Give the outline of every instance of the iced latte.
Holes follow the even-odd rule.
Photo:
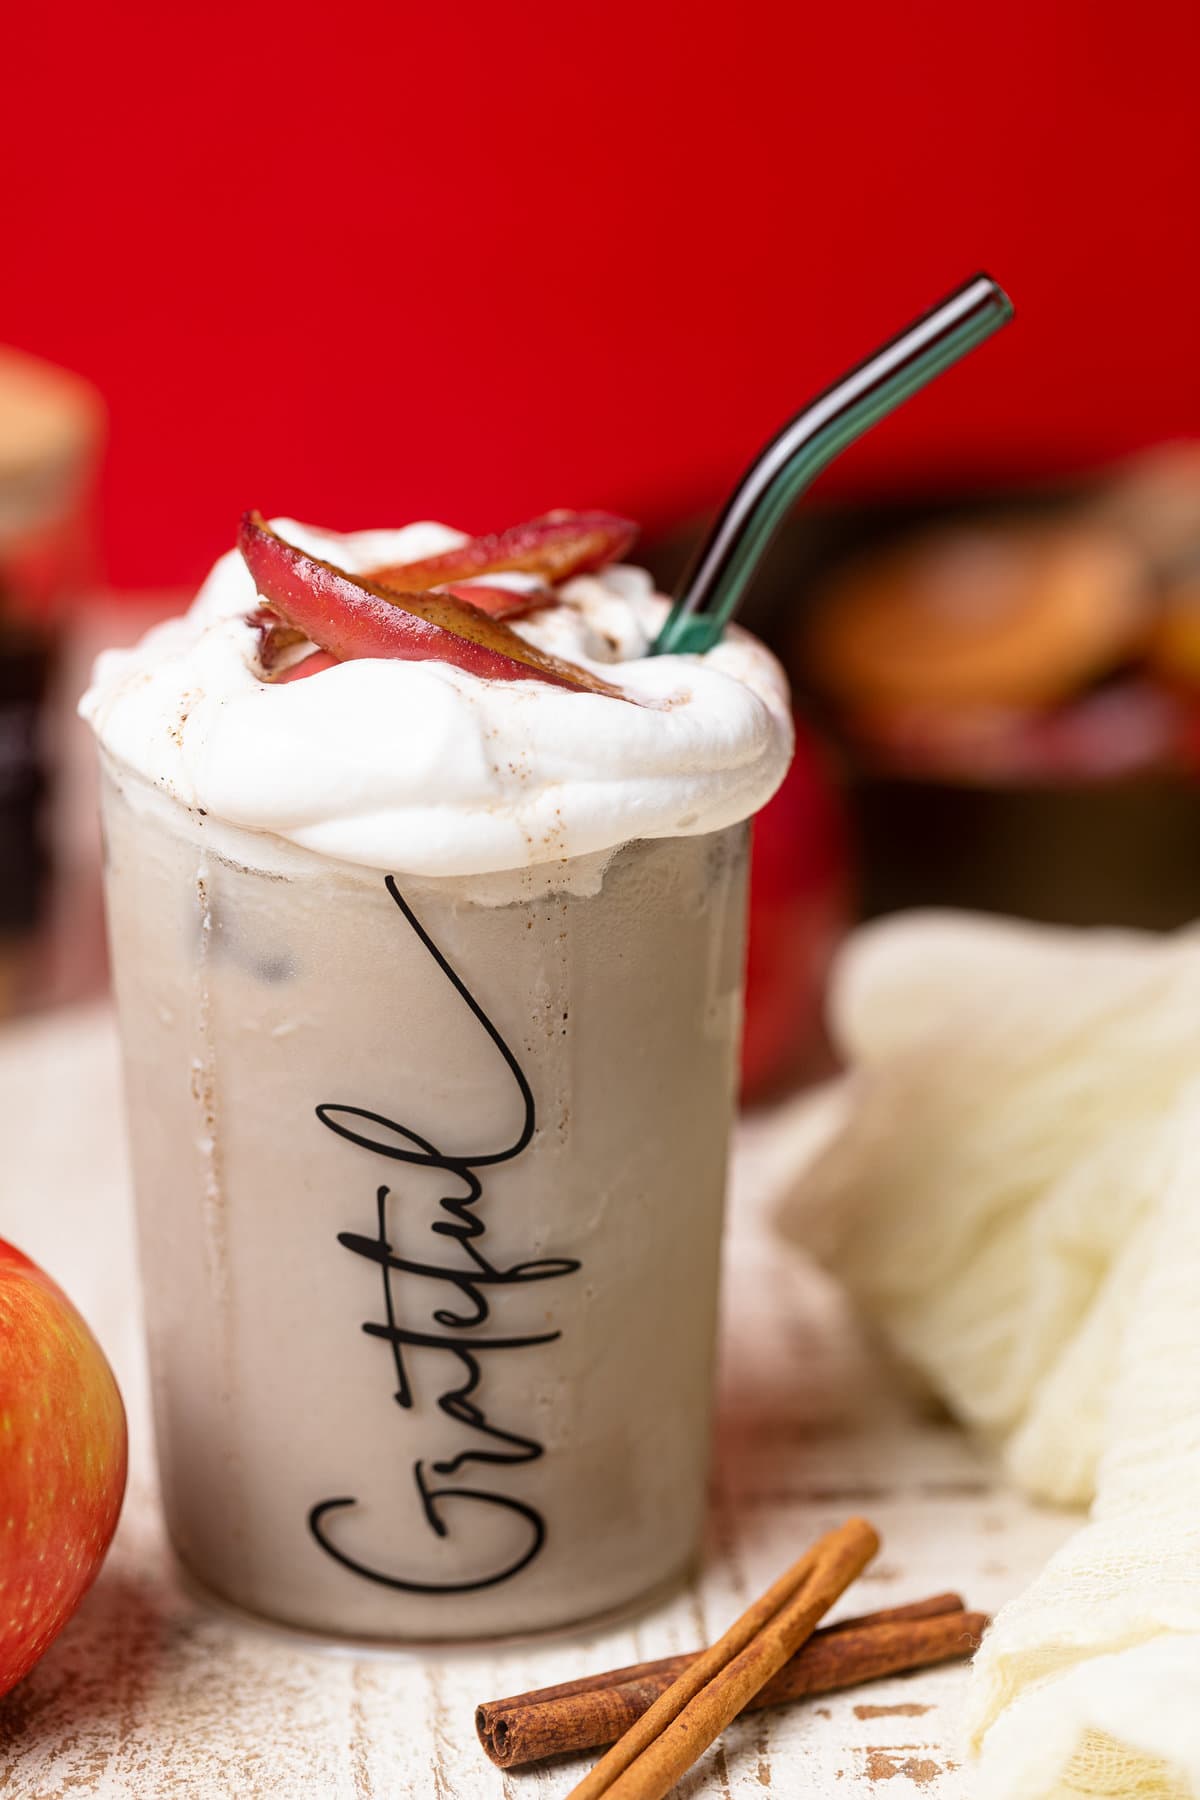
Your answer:
[[[382,606],[381,593],[431,596],[417,623],[452,632],[463,609],[468,651],[402,656],[306,613],[251,554],[223,558],[190,614],[101,665],[85,707],[102,741],[109,925],[124,1050],[161,1477],[170,1536],[186,1568],[226,1600],[292,1625],[365,1640],[490,1637],[563,1625],[623,1606],[681,1573],[695,1553],[703,1507],[724,1170],[739,1029],[748,818],[780,778],[790,745],[783,683],[766,652],[740,632],[701,659],[647,656],[663,607],[640,572],[621,565],[506,567],[496,545],[432,526],[338,538],[278,522],[290,577],[330,568]],[[499,668],[511,636],[535,659],[514,674]]]

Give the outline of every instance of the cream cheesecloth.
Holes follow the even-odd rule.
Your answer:
[[[1022,1596],[1000,1613],[975,1662],[965,1724],[978,1761],[976,1800],[1055,1800],[1068,1796],[1200,1796],[1200,930],[1169,937],[1059,930],[946,914],[918,914],[862,929],[839,960],[832,998],[834,1034],[851,1072],[796,1120],[796,1159],[805,1165],[782,1212],[784,1231],[828,1261],[890,1341],[963,1419],[998,1443],[1010,1477],[1035,1496],[1091,1507],[1089,1519]]]

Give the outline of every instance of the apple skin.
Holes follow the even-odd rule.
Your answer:
[[[852,891],[846,818],[824,747],[797,719],[795,757],[781,788],[755,820],[752,842],[745,1021],[742,1057],[742,1098],[749,1103],[765,1099],[796,1082],[828,1073],[832,1065],[823,1027],[825,980],[831,957],[850,922]]]
[[[281,656],[289,650],[307,642],[305,634],[288,625],[268,608],[264,607],[251,616],[249,622],[255,629],[258,635],[258,660],[263,669],[269,672],[275,670]]]
[[[106,1359],[84,1320],[58,1286],[19,1250],[0,1239],[0,1695],[6,1693],[36,1663],[73,1614],[104,1560],[120,1512],[128,1468],[126,1422],[120,1394]]]
[[[472,538],[451,550],[417,562],[389,566],[373,572],[372,579],[384,586],[394,585],[406,591],[421,590],[503,571],[517,571],[541,574],[548,582],[559,582],[578,574],[593,572],[621,558],[631,548],[639,533],[634,522],[602,512],[562,512],[551,513],[496,534]]]
[[[523,593],[477,582],[447,583],[444,591],[486,613],[493,618],[504,620],[526,617],[536,612],[562,604],[552,589],[545,588]]]
[[[316,650],[282,672],[269,677],[272,685],[284,685],[303,679],[339,665],[338,659],[325,651]]]

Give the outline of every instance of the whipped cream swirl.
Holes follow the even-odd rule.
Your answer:
[[[185,806],[342,862],[433,877],[515,870],[602,852],[634,839],[708,833],[750,816],[770,797],[784,775],[793,742],[786,682],[778,663],[758,641],[734,627],[704,656],[648,656],[668,606],[643,570],[623,565],[571,579],[558,590],[564,603],[512,623],[530,643],[589,668],[648,706],[530,681],[485,680],[441,661],[355,660],[282,686],[265,683],[258,672],[258,632],[247,620],[259,604],[252,579],[236,550],[219,559],[187,614],[156,627],[133,649],[102,654],[80,708],[110,757]],[[434,523],[340,535],[276,518],[272,528],[299,548],[356,573],[439,554],[464,542],[464,534]],[[528,576],[483,577],[490,585],[537,586]]]

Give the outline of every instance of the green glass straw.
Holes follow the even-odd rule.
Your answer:
[[[1014,315],[1011,300],[990,277],[979,273],[801,410],[760,453],[727,503],[678,592],[675,603],[653,647],[653,653],[705,652],[718,641],[771,541],[795,500],[837,455],[916,392],[989,337]]]

